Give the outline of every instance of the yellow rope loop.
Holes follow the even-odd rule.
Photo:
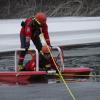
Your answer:
[[[42,37],[43,37],[47,47],[53,61],[55,65],[58,72],[58,74],[60,78],[66,87],[70,94],[73,100],[77,100],[76,99],[69,87],[63,77],[62,74],[59,69],[54,59],[50,49],[46,42],[45,38],[44,37],[42,33]]]

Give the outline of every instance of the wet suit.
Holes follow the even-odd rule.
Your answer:
[[[48,29],[47,24],[42,25],[33,17],[29,17],[31,18],[26,19],[26,21],[21,23],[22,26],[20,34],[21,48],[25,48],[25,51],[21,51],[20,53],[18,65],[22,65],[23,67],[23,62],[28,49],[30,45],[30,39],[31,39],[36,48],[39,52],[39,53],[40,58],[39,56],[40,60],[42,57],[43,62],[47,61],[46,60],[40,52],[42,48],[42,44],[39,36],[42,32],[43,33],[45,38],[48,45],[50,45],[50,42],[48,34]]]

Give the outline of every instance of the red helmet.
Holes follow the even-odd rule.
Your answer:
[[[46,14],[42,12],[38,12],[35,16],[36,19],[42,24],[46,23],[46,18],[47,20]]]

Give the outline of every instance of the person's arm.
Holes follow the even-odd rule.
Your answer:
[[[48,28],[47,23],[46,25],[42,27],[42,32],[46,41],[46,43],[50,46],[51,46],[50,41],[49,33],[48,32]]]
[[[30,26],[26,26],[25,29],[26,41],[26,49],[28,49],[30,45],[31,33],[32,35],[32,30]]]
[[[32,22],[32,18],[31,17],[29,18],[25,21],[26,25],[25,26],[25,30],[26,42],[30,42],[30,39],[32,35],[32,25],[31,27]]]

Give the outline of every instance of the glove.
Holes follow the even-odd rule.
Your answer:
[[[27,51],[30,45],[30,42],[26,42],[26,49]]]

